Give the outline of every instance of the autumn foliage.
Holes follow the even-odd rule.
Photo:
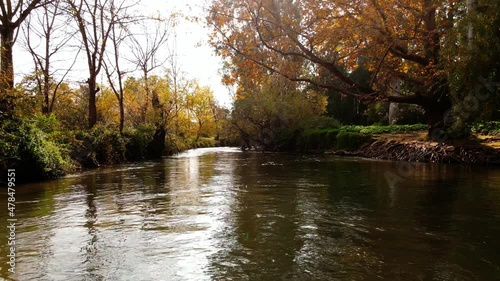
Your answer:
[[[483,45],[486,38],[492,42],[486,52],[483,69],[469,74],[469,78],[461,82],[476,86],[479,76],[494,79],[498,69],[498,30],[490,26],[499,21],[498,5],[496,1],[403,0],[399,1],[377,0],[342,0],[334,1],[316,0],[294,1],[256,0],[215,0],[211,6],[207,21],[212,28],[211,43],[226,62],[227,72],[226,82],[239,84],[239,93],[244,93],[248,85],[261,83],[266,75],[276,73],[296,82],[307,83],[318,87],[336,91],[341,94],[352,96],[369,103],[385,101],[418,105],[425,110],[429,126],[429,133],[436,129],[447,129],[455,120],[446,123],[445,117],[453,110],[454,106],[465,94],[463,85],[458,85],[456,78],[462,69],[473,64],[475,51]],[[357,81],[349,75],[359,69],[369,70],[370,76],[367,81]]]

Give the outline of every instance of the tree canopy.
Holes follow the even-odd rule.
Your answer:
[[[425,110],[430,129],[443,128],[446,115],[465,95],[463,90],[477,84],[478,77],[489,79],[498,78],[499,33],[498,28],[499,11],[497,1],[483,0],[468,6],[468,1],[401,0],[396,2],[383,0],[342,0],[336,1],[314,0],[299,1],[251,0],[215,0],[211,6],[207,20],[212,28],[211,43],[226,62],[226,83],[239,83],[241,92],[245,91],[245,85],[262,82],[262,76],[276,73],[296,82],[303,82],[331,90],[369,102],[384,101],[419,105]],[[352,78],[351,74],[360,68],[367,69],[370,74],[369,80],[362,82]],[[477,62],[478,55],[483,66],[467,74],[470,78],[465,80],[461,74]],[[394,87],[400,83],[405,87]]]

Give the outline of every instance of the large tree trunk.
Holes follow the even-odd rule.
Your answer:
[[[388,123],[391,125],[396,124],[398,120],[399,110],[399,108],[398,103],[391,102],[389,105]],[[394,96],[399,94],[401,86],[401,79],[397,78],[393,78],[392,82],[391,83],[391,89],[389,94]]]
[[[419,105],[424,109],[428,127],[428,136],[433,139],[444,141],[443,137],[449,128],[450,123],[445,122],[446,114],[451,110],[451,102],[447,94],[443,93],[440,95],[436,93],[431,93],[433,94],[421,95],[416,94],[409,96],[388,96],[388,102],[411,104]]]
[[[159,99],[158,93],[154,89],[152,92],[152,106],[153,110],[156,129],[152,142],[150,144],[150,157],[154,158],[158,158],[162,156],[165,152],[165,146],[166,128],[164,120],[164,116],[162,106]]]
[[[447,128],[444,120],[447,110],[438,106],[431,106],[425,109],[425,114],[427,119],[428,129],[428,137],[434,140],[439,141],[443,141],[447,138],[446,133]]]
[[[14,33],[12,29],[7,26],[3,26],[3,28],[0,32],[1,33],[0,56],[0,114],[7,116],[12,116],[14,107],[13,102],[13,96],[14,80],[13,59],[13,55]]]
[[[159,126],[156,130],[152,140],[150,144],[149,142],[148,149],[150,158],[159,158],[164,155],[165,151],[165,143],[166,131],[164,127],[163,126]]]
[[[476,5],[476,0],[468,0],[466,1],[467,7],[467,13],[469,16],[469,22],[468,26],[467,35],[468,47],[470,51],[473,48],[474,44],[474,27],[472,22],[471,19],[473,13]]]

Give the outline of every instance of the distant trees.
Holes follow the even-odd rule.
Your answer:
[[[61,71],[62,75],[58,78],[54,77],[59,71],[53,69],[53,58],[65,49],[69,42],[75,34],[74,32],[68,32],[67,29],[69,23],[69,19],[63,16],[63,0],[55,0],[48,3],[27,17],[25,26],[23,26],[24,46],[32,56],[35,65],[34,74],[37,84],[37,92],[43,99],[41,110],[43,114],[49,114],[53,111],[54,107],[60,87],[66,76],[72,68],[75,62],[79,52],[77,52],[73,59],[67,59],[68,64],[67,68]]]
[[[273,75],[261,85],[252,89],[252,93],[235,101],[234,107],[231,118],[233,126],[237,128],[246,146],[258,146],[266,150],[276,150],[283,149],[294,137],[298,130],[325,125],[331,125],[328,118],[320,117],[326,112],[326,97],[312,89],[306,89],[299,91],[297,83],[290,82],[279,76]]]
[[[218,105],[211,90],[186,77],[177,63],[169,35],[173,27],[173,15],[148,15],[142,12],[139,0],[0,0],[0,175],[14,167],[24,179],[57,177],[80,167],[95,167],[101,164],[109,164],[157,157],[191,148],[217,145],[228,134],[221,134],[222,128],[228,124],[229,112]],[[14,45],[20,35],[17,46],[24,49],[23,57],[13,57]],[[23,68],[14,74],[14,60],[22,61]],[[31,61],[33,68],[23,67]],[[14,79],[21,81],[15,85]]]
[[[82,47],[86,56],[89,75],[87,82],[88,84],[89,106],[88,117],[89,127],[91,128],[97,123],[96,96],[100,89],[97,83],[97,78],[103,67],[109,40],[116,25],[120,25],[121,13],[130,5],[124,0],[120,1],[110,0],[67,0],[69,7],[69,11],[76,22],[81,38]]]
[[[176,136],[194,143],[205,137],[219,137],[222,123],[227,116],[215,101],[213,93],[209,88],[199,85],[197,81],[185,77],[177,64],[175,50],[168,46],[176,15],[143,15],[137,12],[140,1],[118,0],[42,0],[36,1],[0,1],[0,29],[2,37],[1,86],[0,104],[2,113],[14,114],[14,103],[18,106],[16,112],[17,116],[46,115],[56,115],[66,129],[82,129],[83,121],[90,130],[97,124],[116,127],[122,135],[133,128],[142,127],[154,128],[159,147],[163,146],[166,136]],[[22,36],[22,47],[31,54],[34,68],[25,72],[22,81],[14,87],[12,48],[16,38],[17,31]],[[70,72],[75,64],[88,71],[85,80],[75,81]]]
[[[151,95],[150,86],[149,84],[151,72],[164,64],[168,58],[165,54],[165,45],[169,39],[171,19],[163,19],[158,16],[158,17],[148,19],[143,23],[139,24],[135,29],[130,31],[129,45],[132,56],[128,60],[136,66],[140,70],[144,81],[145,97],[142,107],[142,117],[143,123],[146,119],[146,116],[150,102]]]
[[[110,86],[118,101],[120,114],[119,125],[119,129],[120,133],[123,133],[125,117],[124,96],[124,77],[127,72],[123,68],[121,55],[122,53],[122,47],[130,33],[128,25],[132,24],[140,20],[140,18],[136,16],[135,17],[128,14],[128,9],[132,7],[124,5],[124,2],[120,3],[120,6],[116,7],[114,1],[110,1],[110,8],[111,18],[115,18],[115,22],[111,23],[111,31],[108,35],[112,49],[106,53],[106,57],[104,60],[104,69]]]
[[[213,112],[215,109],[214,97],[212,92],[209,88],[196,85],[193,92],[186,96],[186,107],[189,112],[193,117],[197,124],[196,135],[195,141],[198,141],[202,134],[206,134],[210,131],[214,131],[215,121]]]

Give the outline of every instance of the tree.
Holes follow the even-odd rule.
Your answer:
[[[43,114],[50,114],[54,107],[59,88],[75,63],[79,52],[75,56],[73,62],[65,69],[63,74],[58,81],[55,81],[55,75],[57,71],[52,71],[52,64],[54,56],[58,54],[67,44],[76,33],[64,32],[68,25],[68,19],[64,19],[61,10],[62,0],[55,0],[41,7],[38,13],[33,13],[26,19],[26,25],[23,29],[25,40],[25,46],[32,56],[35,66],[35,77],[37,82],[38,94],[43,96],[42,111]],[[37,44],[34,42],[41,42]]]
[[[253,93],[247,96],[236,100],[232,114],[232,123],[238,130],[246,146],[258,146],[267,150],[274,150],[288,147],[293,140],[293,136],[296,130],[307,128],[307,123],[315,123],[326,110],[326,97],[311,89],[307,89],[301,90],[297,89],[297,83],[286,81],[283,77],[276,75],[272,75],[258,88],[253,89]]]
[[[134,64],[135,64],[142,74],[144,82],[144,87],[146,96],[144,104],[142,106],[142,114],[143,122],[145,122],[149,101],[151,94],[149,82],[150,82],[150,73],[162,65],[169,57],[161,57],[161,53],[159,52],[166,43],[168,39],[170,31],[169,26],[171,25],[170,20],[161,18],[159,17],[148,19],[145,24],[139,26],[140,31],[136,32],[132,31],[130,35],[130,45],[133,58],[129,60]],[[154,28],[151,28],[151,23],[153,23]]]
[[[66,0],[69,6],[69,10],[77,25],[78,30],[81,36],[82,46],[84,52],[86,56],[89,75],[87,81],[89,92],[89,102],[88,119],[89,127],[92,128],[97,121],[96,96],[100,89],[97,83],[97,78],[104,65],[105,53],[112,30],[119,22],[122,11],[127,7],[125,0],[118,2],[106,0]]]
[[[475,121],[494,118],[499,106],[499,98],[498,83],[500,79],[500,31],[498,27],[500,23],[500,2],[493,0],[469,0],[456,3],[455,13],[462,16],[452,15],[455,19],[453,27],[443,42],[442,57],[446,64],[445,68],[452,93],[454,118],[458,124],[463,126]]]
[[[120,49],[124,41],[128,36],[127,25],[137,20],[137,19],[130,16],[125,12],[132,6],[124,6],[125,2],[121,2],[121,6],[115,8],[115,1],[112,0],[110,4],[110,9],[111,17],[115,19],[115,13],[121,10],[123,14],[117,17],[116,22],[111,25],[110,39],[112,46],[110,57],[108,60],[104,60],[104,67],[110,86],[118,101],[120,113],[119,130],[121,134],[123,132],[125,118],[124,97],[124,84],[123,77],[125,74],[121,67],[120,53]]]
[[[211,42],[218,54],[224,57],[229,67],[229,76],[238,83],[249,83],[245,79],[255,73],[259,76],[277,73],[293,81],[309,83],[369,102],[385,101],[418,105],[424,109],[429,126],[429,134],[442,131],[445,126],[444,116],[452,107],[452,92],[449,79],[448,57],[443,57],[443,48],[446,40],[456,40],[452,37],[457,25],[464,17],[461,12],[464,0],[459,2],[423,0],[416,1],[404,0],[395,2],[388,0],[345,0],[333,1],[311,0],[304,1],[242,0],[235,1],[215,0],[212,5],[207,19],[213,30]],[[371,75],[367,85],[356,81],[349,75],[360,67],[366,67]],[[396,78],[413,90],[390,95],[391,84]],[[498,6],[490,1],[483,1],[488,5]]]
[[[196,143],[203,134],[209,135],[210,128],[211,126],[214,131],[215,127],[213,106],[214,104],[214,99],[213,92],[207,87],[200,87],[197,83],[192,92],[186,98],[187,107],[198,126],[196,132],[196,136],[195,141]]]
[[[14,86],[13,50],[13,47],[16,40],[16,32],[22,23],[32,11],[48,2],[47,0],[40,0],[24,1],[20,0],[16,1],[7,0],[5,1],[0,1],[0,113],[5,112],[7,116],[11,115],[13,110],[12,93]]]

